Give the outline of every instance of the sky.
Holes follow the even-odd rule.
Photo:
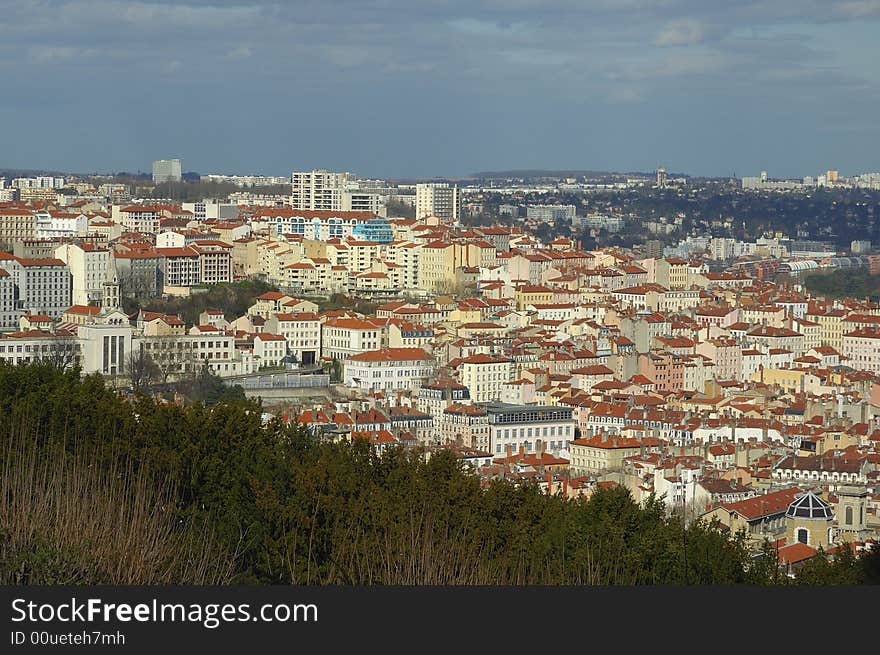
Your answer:
[[[0,166],[80,172],[149,171],[153,159],[182,158],[184,171],[278,175],[321,167],[369,177],[413,178],[463,177],[478,171],[539,168],[638,171],[666,170],[705,176],[754,175],[765,169],[771,177],[799,177],[837,168],[844,176],[880,169],[880,0],[727,0],[296,0],[289,2],[250,0],[17,0],[4,8],[0,35]]]

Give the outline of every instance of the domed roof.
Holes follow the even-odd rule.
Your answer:
[[[786,517],[824,520],[831,519],[833,515],[831,506],[820,498],[810,491],[802,495],[789,505],[786,513]]]

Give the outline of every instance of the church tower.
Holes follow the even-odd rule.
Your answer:
[[[103,290],[102,303],[102,308],[105,313],[112,310],[119,309],[121,305],[121,299],[118,273],[115,262],[115,258],[111,251],[106,276],[102,286]]]

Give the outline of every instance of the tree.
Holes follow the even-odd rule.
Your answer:
[[[134,349],[129,353],[124,364],[124,371],[129,377],[132,387],[135,392],[139,392],[144,386],[148,386],[157,380],[162,373],[159,367],[149,354],[145,350],[142,343],[140,348]]]

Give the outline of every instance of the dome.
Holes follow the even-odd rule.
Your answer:
[[[786,517],[793,518],[828,520],[833,517],[831,506],[813,493],[808,491],[790,504],[786,512]]]

